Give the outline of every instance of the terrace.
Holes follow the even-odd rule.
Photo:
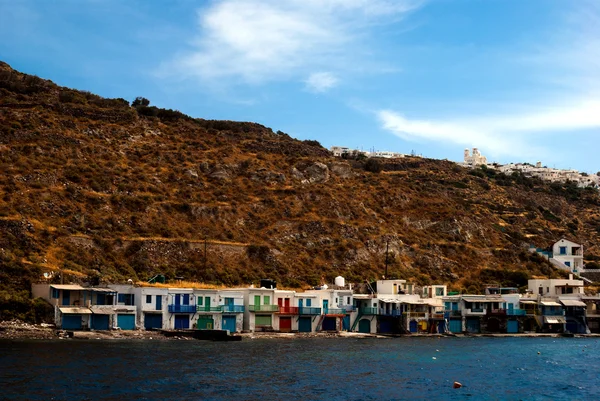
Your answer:
[[[280,310],[279,309],[278,305],[249,305],[248,310],[251,312],[277,312]]]
[[[168,304],[168,309],[169,313],[196,313],[196,306],[194,305],[188,305],[170,304],[169,306]]]

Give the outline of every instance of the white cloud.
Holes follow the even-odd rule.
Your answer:
[[[306,88],[310,91],[320,93],[325,92],[330,89],[337,85],[339,81],[336,76],[329,72],[318,72],[316,73],[312,73],[305,82],[306,84]]]
[[[543,147],[530,145],[535,142],[531,139],[559,132],[566,132],[596,128],[600,128],[600,99],[592,99],[583,101],[564,104],[560,106],[549,107],[541,111],[490,116],[486,117],[437,120],[428,120],[408,119],[399,113],[388,110],[381,110],[376,113],[383,129],[389,131],[405,140],[414,141],[445,142],[477,147],[487,150],[494,155],[531,156],[537,152],[543,152]]]
[[[165,75],[173,75],[185,78],[194,77],[206,83],[262,83],[275,80],[300,79],[311,74],[318,80],[320,70],[338,71],[361,67],[360,44],[368,34],[370,24],[395,21],[420,5],[423,1],[413,0],[222,0],[198,11],[198,33],[192,43],[192,48],[175,59],[163,65],[160,71]],[[334,74],[329,79],[323,74],[320,81],[324,89],[334,84]]]

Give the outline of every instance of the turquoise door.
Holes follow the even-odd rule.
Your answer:
[[[62,305],[70,305],[70,291],[68,290],[63,290]]]
[[[343,325],[343,330],[345,331],[349,331],[350,329],[350,316],[345,316],[343,319],[342,323]]]
[[[511,303],[509,303],[508,306],[508,313],[509,315],[513,315],[514,307],[515,306]]]
[[[224,315],[222,318],[222,329],[225,330],[229,330],[230,333],[235,333],[236,331],[236,316],[230,316]]]
[[[298,324],[298,330],[299,332],[308,333],[312,331],[312,318],[310,317],[300,317]]]
[[[91,329],[98,330],[109,330],[109,315],[95,314],[93,315],[92,316],[92,322]]]
[[[516,320],[509,320],[507,323],[507,333],[518,333],[519,329],[518,321]]]
[[[298,304],[299,308],[303,308],[303,301],[304,301],[303,299],[299,299],[299,303]]]
[[[371,323],[368,319],[361,319],[359,322],[359,332],[362,333],[370,333],[370,329]]]
[[[122,330],[134,330],[135,328],[135,315],[133,314],[120,314],[118,315],[117,316],[117,323],[118,327]]]
[[[452,333],[461,333],[462,331],[462,320],[458,319],[451,319],[449,322],[449,331]]]
[[[326,314],[328,313],[328,300],[323,300],[323,313]]]
[[[162,295],[156,295],[156,307],[155,305],[156,310],[162,310]]]
[[[78,330],[82,328],[82,316],[80,315],[63,315],[62,320],[62,329],[69,330]]]

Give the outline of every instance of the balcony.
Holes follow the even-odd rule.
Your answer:
[[[196,306],[194,305],[182,305],[170,304],[172,305],[168,305],[168,309],[169,313],[195,313],[196,311]]]
[[[359,309],[359,313],[362,315],[377,315],[377,308],[373,307],[364,307]]]
[[[402,315],[401,311],[397,310],[388,311],[382,310],[379,314],[380,316],[395,317],[401,317]]]
[[[432,313],[430,317],[431,319],[442,320],[444,319],[444,313]]]
[[[203,306],[199,305],[198,307],[197,305],[197,312],[202,313],[217,313],[221,312],[221,307],[219,306],[214,307],[208,306]]]
[[[480,316],[485,314],[486,312],[486,310],[482,308],[473,308],[469,309],[465,309],[464,312],[465,315],[475,315]]]
[[[299,312],[298,310],[299,315],[321,315],[321,308],[309,307],[299,307]]]
[[[462,317],[462,311],[458,310],[448,310],[444,312],[444,313],[447,318],[454,317]]]
[[[513,309],[511,310],[507,310],[507,313],[505,313],[509,316],[525,316],[527,312],[526,310],[522,309]]]
[[[296,315],[299,313],[299,309],[298,307],[284,306],[279,306],[278,314],[292,315]]]
[[[544,316],[563,316],[565,315],[565,311],[561,309],[553,308],[546,308],[544,309],[543,309],[541,314]]]
[[[245,307],[241,305],[225,305],[221,306],[222,313],[243,313],[245,309]]]
[[[251,312],[278,312],[279,308],[277,305],[249,305],[249,309],[247,309]]]
[[[491,309],[487,310],[487,315],[492,316],[506,316],[507,314],[507,310],[505,309]]]
[[[407,312],[406,314],[409,318],[420,319],[427,318],[427,313],[425,312]]]
[[[345,309],[337,308],[327,308],[329,309],[324,309],[324,314],[327,315],[345,315],[350,313]]]

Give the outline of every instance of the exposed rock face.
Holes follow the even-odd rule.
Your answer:
[[[318,162],[313,163],[304,170],[304,175],[309,183],[320,183],[327,182],[330,177],[329,168],[324,163]]]
[[[356,174],[348,163],[330,163],[329,166],[331,173],[336,176],[344,179],[349,178],[356,176]]]

